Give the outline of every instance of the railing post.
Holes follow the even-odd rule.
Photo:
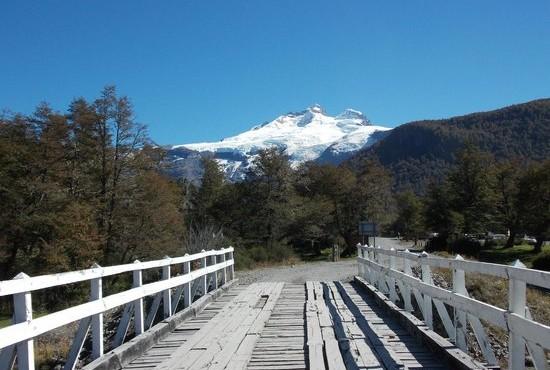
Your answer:
[[[14,294],[13,298],[14,304],[14,324],[25,322],[28,322],[32,320],[32,299],[30,291],[22,293]],[[16,345],[17,361],[17,366],[19,370],[35,370],[34,361],[34,350],[33,339],[21,342]],[[24,273],[20,273],[13,279],[29,279],[28,275]]]
[[[227,267],[223,267],[222,272],[222,286],[226,284],[227,276]],[[226,260],[226,253],[225,253],[221,255],[222,257],[222,261],[220,262],[225,262]]]
[[[362,264],[359,258],[362,257],[361,243],[359,243],[356,245],[357,251],[357,259],[358,275],[364,278],[363,273],[364,268],[363,270]]]
[[[424,293],[424,320],[428,327],[432,330],[434,329],[433,325],[432,304],[432,300],[430,296]],[[431,270],[429,266],[422,261],[424,258],[428,258],[428,254],[426,252],[422,252],[421,257],[421,261],[422,281],[427,284],[434,285],[432,283]]]
[[[98,313],[100,314],[93,315],[91,319],[92,347],[92,359],[96,359],[102,356],[104,352],[104,342],[103,319],[103,313]],[[99,300],[103,298],[102,285],[102,278],[100,277],[98,278],[92,279],[90,283],[91,285],[90,301]],[[92,268],[102,268],[97,263],[92,266]]]
[[[233,251],[229,253],[232,261],[232,265],[230,267],[231,276],[231,280],[235,279],[234,270],[235,259],[234,258],[234,251]]]
[[[455,344],[463,351],[467,352],[467,315],[465,312],[455,309],[454,308],[455,314],[454,313],[455,327]],[[454,268],[453,271],[453,284],[452,288],[454,293],[462,295],[467,296],[467,292],[465,282],[465,273],[463,269]],[[464,259],[460,255],[456,255],[455,260],[460,261]]]
[[[172,313],[171,290],[172,289],[167,289],[162,293],[163,295],[163,306],[164,318],[169,318],[172,314]],[[162,273],[162,280],[169,280],[171,276],[171,265],[166,265],[168,266],[163,266]],[[163,258],[170,260],[170,256],[166,256]]]
[[[134,323],[136,336],[142,334],[144,331],[144,316],[143,301],[143,297],[142,297],[134,301]],[[142,270],[134,270],[133,273],[133,288],[137,288],[142,286]],[[134,263],[141,263],[137,259]]]
[[[397,303],[398,298],[396,290],[396,283],[395,278],[389,276],[388,279],[390,283],[390,299],[391,299],[393,303]],[[394,255],[390,255],[390,263],[389,265],[390,269],[395,270],[396,268],[396,259]],[[391,248],[390,251],[395,253],[395,248]]]
[[[219,270],[217,270],[211,275],[213,275],[214,281],[213,289],[215,290],[218,288],[218,284]],[[212,265],[216,265],[218,262],[218,255],[215,254],[211,256],[211,263]],[[214,251],[213,249],[212,251]]]
[[[509,279],[509,311],[520,316],[525,317],[526,308],[526,282],[524,281],[513,279]],[[511,331],[509,334],[509,368],[514,370],[519,369],[525,369],[525,341],[521,336]],[[526,267],[521,261],[517,260],[513,263],[513,267],[522,268]]]
[[[207,293],[208,289],[207,274],[206,274],[201,277],[201,288],[203,292],[203,296],[204,295]],[[207,266],[207,257],[203,257],[202,259],[201,257],[201,268],[206,268]],[[204,253],[206,252],[204,249],[200,252]]]
[[[184,285],[183,296],[183,300],[184,308],[186,308],[190,306],[192,302],[193,297],[191,297],[191,289],[192,281],[189,282],[185,284]],[[191,262],[189,261],[190,262],[185,262],[183,265],[183,273],[185,274],[189,274],[190,272]]]
[[[381,292],[385,294],[389,293],[388,290],[385,280],[385,273],[386,272],[382,271],[378,274],[378,288]],[[378,263],[379,264],[383,267],[386,267],[383,260],[384,260],[384,255],[381,253],[376,252],[376,259]],[[375,247],[375,249],[381,249],[380,245],[379,247]]]
[[[403,297],[404,301],[404,307],[406,311],[411,312],[413,311],[413,308],[411,300],[411,291],[409,287],[406,282],[403,283],[404,287]],[[403,257],[403,270],[406,275],[412,276],[412,270],[410,262],[410,260],[404,256]],[[408,249],[406,249],[405,252],[406,254],[410,253]]]

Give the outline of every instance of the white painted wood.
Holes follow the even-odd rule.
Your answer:
[[[67,359],[63,367],[63,370],[74,370],[77,364],[79,357],[81,351],[89,331],[91,325],[92,317],[87,317],[80,320],[79,326],[74,339],[73,340]]]
[[[184,289],[183,290],[184,308],[185,308],[189,307],[192,302],[193,297],[191,295],[191,283],[186,283],[184,284],[183,285]],[[186,262],[183,264],[183,268],[184,274],[189,274],[190,272],[190,262]]]
[[[0,296],[12,295],[18,293],[29,292],[37,290],[89,280],[96,278],[110,276],[137,270],[144,270],[156,268],[160,268],[167,265],[181,264],[185,262],[199,260],[204,257],[223,254],[227,252],[233,253],[234,248],[230,247],[229,248],[205,252],[204,250],[200,253],[174,258],[143,262],[97,268],[31,277],[23,281],[13,281],[15,280],[0,281]]]
[[[234,264],[233,260],[193,271],[189,274],[176,276],[168,280],[163,280],[147,284],[105,297],[100,300],[93,301],[72,307],[35,319],[30,322],[24,322],[9,326],[0,330],[0,349],[8,346],[34,337],[59,327],[91,315],[104,312],[122,305],[141,299],[146,296],[153,295],[166,289],[173,288],[198,278],[203,277],[217,270]]]
[[[207,274],[202,277],[202,283],[200,287],[202,291],[202,295],[206,294],[208,290],[208,274]],[[203,257],[201,260],[201,268],[206,269],[207,267],[207,257]],[[204,250],[201,252],[205,252]]]
[[[232,263],[230,266],[230,279],[233,280],[235,278],[234,273],[234,266]],[[234,259],[234,251],[232,247],[231,246],[229,251],[228,249],[228,253],[230,254],[230,260],[233,261]]]
[[[548,362],[543,348],[539,345],[535,343],[529,342],[531,341],[526,341],[526,343],[529,353],[531,356],[536,370],[544,370],[548,368]],[[525,307],[525,315],[528,320],[532,320],[532,316],[528,307]]]
[[[396,282],[395,278],[391,277],[389,277],[388,281],[390,298],[394,304],[398,301],[398,296],[396,290]],[[396,258],[393,254],[391,257],[390,255],[390,261],[389,268],[392,269],[396,270]],[[392,248],[390,249],[394,250],[396,249]]]
[[[507,328],[507,311],[476,300],[468,297],[453,293],[445,289],[425,283],[414,277],[408,276],[401,272],[387,269],[371,261],[365,260],[361,262],[371,265],[371,267],[380,271],[386,271],[386,274],[393,275],[396,279],[400,279],[405,283],[410,285],[413,290],[416,289],[422,294],[426,294],[433,298],[436,298],[449,305],[456,307],[474,315],[478,315],[479,317],[505,329]]]
[[[421,258],[419,254],[403,251],[395,251],[387,250],[366,246],[362,246],[361,248],[372,251],[376,250],[377,254],[390,256],[394,255],[398,257],[404,258],[417,263],[422,258],[424,263],[432,267],[451,269],[457,268],[467,272],[475,272],[507,279],[512,279],[524,281],[528,284],[550,289],[550,272],[530,269],[521,267],[504,265],[477,261],[451,259],[447,258],[431,256]]]
[[[218,283],[220,270],[216,270],[216,271],[212,273],[213,285],[212,285],[214,290],[218,288]],[[218,262],[218,256],[215,255],[210,257],[211,259],[211,265],[216,265]]]
[[[15,345],[11,345],[11,346],[5,348],[1,350],[0,351],[0,369],[5,370],[11,370],[13,367],[15,363]]]
[[[13,298],[14,306],[14,322],[17,324],[26,324],[32,322],[32,300],[30,292],[21,293],[15,294]],[[17,366],[19,370],[34,370],[34,346],[32,338],[18,343],[16,347],[17,359]],[[23,273],[19,273],[13,280],[25,280],[29,279],[29,276]]]
[[[454,341],[458,348],[459,348],[467,353],[467,324],[466,313],[462,311],[456,309],[454,310],[455,324],[455,339]],[[468,295],[466,288],[465,281],[465,274],[463,270],[454,267],[453,272],[453,284],[452,291],[457,294]],[[464,259],[460,255],[456,255],[455,259],[460,260]]]
[[[158,309],[159,309],[162,298],[162,294],[161,293],[157,293],[154,297],[154,298],[149,311],[144,322],[144,330],[148,330],[153,326],[154,320],[157,315]]]
[[[227,280],[227,269],[222,269],[221,272],[222,273],[221,278],[222,285],[225,285]],[[226,254],[222,254],[224,255],[220,255],[221,261],[221,262],[225,262],[226,260]]]
[[[424,321],[432,331],[434,328],[433,324],[432,303],[432,297],[428,294],[424,294],[424,308],[423,313]],[[422,262],[429,256],[423,251],[421,261],[422,281],[430,285],[433,285],[430,266]]]
[[[526,298],[526,284],[524,281],[513,279],[509,279],[509,311],[521,316],[525,316]],[[508,364],[510,369],[525,369],[525,342],[521,335],[519,335],[512,330],[509,336],[509,360]],[[513,265],[514,267],[525,268],[525,265],[518,260],[517,259]]]
[[[482,352],[485,359],[488,364],[492,366],[496,366],[497,364],[496,356],[494,354],[492,347],[479,318],[471,314],[467,314],[468,320],[473,330],[474,334]]]
[[[144,331],[144,313],[143,300],[143,296],[141,296],[134,301],[134,327],[136,335],[141,335]],[[133,288],[140,288],[143,286],[142,277],[142,270],[133,270]],[[140,263],[137,259],[134,263]]]
[[[171,291],[171,289],[170,288],[163,291],[162,296],[163,308],[164,318],[169,318],[172,314]],[[169,280],[171,276],[171,267],[172,266],[168,265],[163,267],[162,272],[162,279],[165,280]],[[170,257],[166,256],[165,259],[170,259]]]
[[[404,307],[406,311],[411,312],[413,311],[413,308],[411,300],[411,290],[407,284],[403,284],[400,280],[398,280],[402,287],[400,287],[404,301]],[[406,275],[412,276],[412,270],[411,265],[409,260],[401,256],[402,261],[403,265],[403,270]],[[406,252],[408,253],[409,251],[407,248]]]
[[[113,347],[117,347],[124,343],[124,340],[128,331],[132,315],[133,315],[133,310],[134,304],[126,304],[124,308],[123,313],[113,340]]]
[[[428,308],[420,294],[433,300],[447,332],[451,338],[455,338],[458,348],[466,349],[466,326],[469,321],[487,363],[492,366],[496,365],[497,361],[479,317],[491,323],[516,334],[521,340],[522,350],[524,354],[526,339],[543,348],[550,347],[550,327],[544,325],[522,317],[524,311],[519,311],[521,307],[525,307],[525,282],[520,280],[520,301],[512,300],[510,304],[515,303],[519,314],[509,312],[471,298],[466,291],[463,266],[464,261],[460,256],[455,259],[456,264],[446,264],[453,267],[453,291],[449,292],[445,289],[434,286],[428,269],[431,264],[423,262],[429,261],[429,256],[424,255],[424,257],[416,258],[423,268],[423,281],[413,277],[364,258],[358,258],[358,262],[366,265],[372,270],[377,270],[379,274],[395,277],[398,283],[411,287],[417,301],[425,304],[418,304],[422,311]],[[452,324],[444,303],[455,309],[455,325]],[[518,264],[514,267],[519,270],[523,268]],[[404,270],[408,270],[406,263]]]
[[[93,315],[91,320],[92,342],[92,359],[96,359],[102,356],[104,351],[104,343],[103,320],[103,313],[98,313]],[[102,285],[102,278],[96,278],[91,280],[91,288],[90,301],[100,300],[103,298]],[[95,268],[99,268],[99,265],[96,265]]]
[[[134,304],[133,303],[129,304],[126,304],[122,313],[122,317],[119,324],[113,340],[113,347],[117,347],[124,343],[124,339],[126,339],[126,335],[130,326],[130,321],[134,312]]]

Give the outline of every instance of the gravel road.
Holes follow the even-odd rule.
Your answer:
[[[293,266],[288,266],[264,268],[247,271],[240,271],[236,272],[236,276],[241,284],[249,284],[255,282],[261,282],[272,281],[294,283],[303,283],[307,281],[350,281],[357,272],[357,265],[355,259],[351,259],[338,262],[319,262],[298,264]]]
[[[307,281],[350,281],[357,273],[357,264],[355,259],[347,259],[339,262],[318,262],[298,264],[293,266],[286,266],[263,268],[246,271],[237,271],[236,276],[241,284],[249,284],[255,282],[261,282],[272,281],[294,283],[303,283]],[[376,244],[385,249],[395,248],[400,249],[410,248],[412,243],[408,243],[392,238],[376,238]]]

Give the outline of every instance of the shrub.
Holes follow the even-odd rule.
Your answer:
[[[269,258],[268,252],[267,252],[266,248],[258,246],[251,248],[249,251],[251,257],[257,262],[266,262]]]
[[[470,256],[474,256],[478,257],[480,251],[485,248],[480,241],[473,239],[463,238],[455,241],[450,244],[450,249],[453,254],[461,254]]]
[[[249,269],[253,268],[255,263],[254,261],[250,256],[250,255],[249,251],[243,248],[236,248],[235,251],[235,269],[238,270],[242,270]]]
[[[539,270],[550,271],[550,252],[544,252],[542,253],[541,253],[533,260],[532,267]]]

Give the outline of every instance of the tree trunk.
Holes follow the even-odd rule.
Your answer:
[[[536,241],[534,248],[534,252],[536,253],[540,253],[542,249],[542,246],[544,239],[543,237],[538,237],[537,236]]]
[[[510,248],[514,246],[514,240],[517,232],[510,230],[510,234],[505,245],[505,248]]]

